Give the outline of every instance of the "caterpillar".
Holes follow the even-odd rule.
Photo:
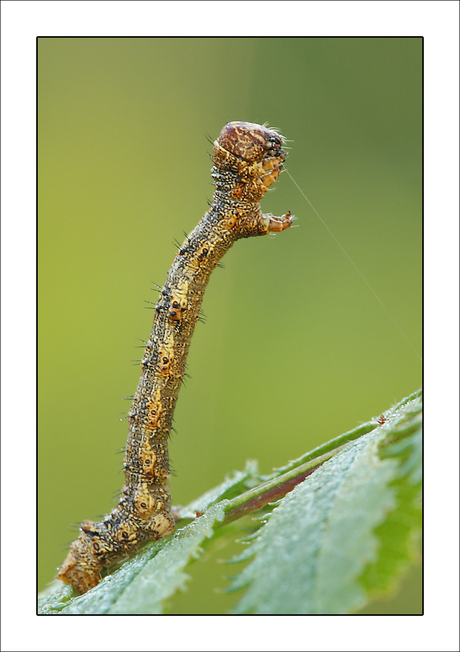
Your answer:
[[[175,531],[175,519],[170,505],[168,441],[174,409],[184,374],[187,355],[205,289],[211,273],[227,250],[239,239],[282,231],[290,227],[294,218],[289,212],[280,217],[262,213],[259,202],[280,174],[287,153],[282,149],[285,139],[276,130],[248,122],[231,122],[226,125],[213,145],[212,177],[215,190],[211,207],[178,250],[156,304],[152,329],[141,363],[142,370],[138,387],[128,414],[129,430],[123,464],[125,480],[118,505],[98,523],[86,519],[81,524],[79,537],[74,541],[57,577],[81,594],[96,586],[101,578],[101,573],[137,550],[148,541],[161,539]]]

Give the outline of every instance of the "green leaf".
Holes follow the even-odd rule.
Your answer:
[[[244,471],[235,473],[223,483],[186,507],[178,509],[180,517],[195,519],[170,537],[148,545],[85,595],[74,597],[71,587],[56,582],[39,596],[39,614],[125,614],[162,613],[165,604],[179,589],[183,591],[189,578],[184,571],[187,565],[201,554],[203,545],[211,538],[216,539],[228,524],[252,512],[271,507],[272,513],[264,513],[254,542],[235,561],[253,559],[232,583],[232,589],[248,588],[234,610],[238,613],[349,613],[359,608],[375,596],[391,590],[402,572],[414,560],[417,534],[420,530],[421,494],[421,392],[415,392],[383,415],[326,443],[268,476],[258,476],[256,462],[249,462]]]
[[[363,606],[371,597],[391,587],[398,575],[414,556],[414,539],[420,527],[420,501],[421,399],[417,397],[386,414],[386,422],[340,451],[289,493],[273,513],[255,541],[238,559],[254,558],[232,582],[231,590],[248,588],[235,608],[234,613],[283,614],[340,614],[349,613]]]
[[[388,458],[398,459],[400,464],[395,477],[389,487],[395,492],[398,508],[390,512],[380,526],[375,529],[375,534],[379,540],[380,547],[379,554],[375,562],[368,565],[359,579],[371,598],[394,591],[401,573],[412,564],[417,555],[421,525],[421,513],[422,429],[421,413],[415,413],[412,418],[395,429],[398,435],[404,434],[404,439],[397,441],[382,449],[380,454],[383,459]]]

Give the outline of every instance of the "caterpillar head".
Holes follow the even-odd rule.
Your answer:
[[[255,162],[260,162],[267,158],[278,158],[284,161],[287,153],[282,149],[285,139],[277,131],[257,124],[237,121],[228,123],[221,131],[218,141],[219,145],[230,153],[250,163]]]
[[[230,122],[222,130],[218,138],[214,143],[213,152],[214,166],[212,174],[217,190],[223,192],[231,198],[243,201],[257,202],[263,197],[269,186],[275,182],[281,172],[282,166],[287,154],[282,147],[285,140],[277,131],[257,124],[245,122]]]

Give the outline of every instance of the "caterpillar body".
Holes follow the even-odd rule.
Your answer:
[[[174,409],[185,370],[185,363],[192,335],[198,318],[203,295],[211,273],[227,250],[239,239],[282,231],[291,226],[293,218],[290,212],[280,217],[262,213],[259,202],[280,174],[287,153],[282,149],[284,139],[277,131],[255,124],[243,122],[231,122],[224,127],[213,145],[213,163],[212,174],[215,190],[211,207],[178,250],[156,304],[152,330],[141,363],[142,371],[138,387],[129,412],[129,432],[123,464],[125,480],[118,505],[100,522],[82,521],[79,538],[74,541],[57,577],[73,586],[78,593],[84,593],[99,583],[102,571],[130,555],[148,541],[161,539],[175,530],[175,520],[170,506],[168,441]]]

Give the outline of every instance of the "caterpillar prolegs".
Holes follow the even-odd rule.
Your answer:
[[[294,219],[289,212],[281,217],[261,213],[259,202],[280,174],[286,154],[282,147],[285,139],[274,130],[255,124],[243,122],[231,122],[224,127],[213,145],[213,163],[212,174],[215,190],[211,207],[178,250],[156,304],[152,330],[141,363],[142,371],[138,387],[129,412],[129,432],[124,459],[125,482],[118,505],[101,522],[83,521],[78,539],[74,541],[57,577],[73,586],[80,595],[98,584],[102,571],[118,562],[150,540],[159,540],[175,530],[175,520],[171,510],[168,443],[174,409],[185,370],[186,358],[205,289],[211,273],[227,250],[239,239],[282,231],[289,227]]]

